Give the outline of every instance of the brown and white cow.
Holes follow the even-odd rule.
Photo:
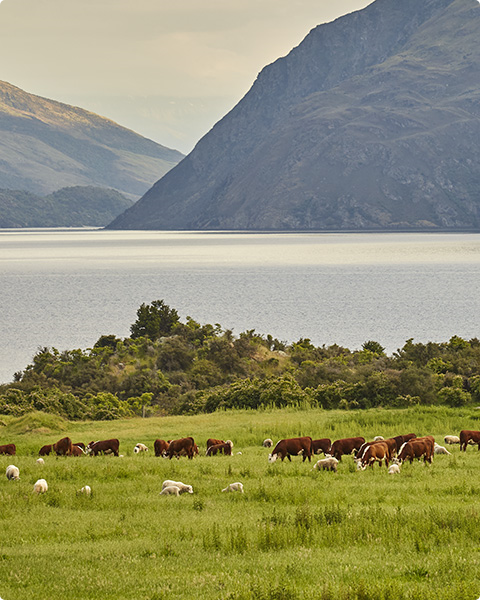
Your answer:
[[[215,445],[224,444],[225,442],[224,440],[212,438],[210,438],[207,440],[206,447],[208,451],[208,448]]]
[[[290,456],[303,455],[302,463],[308,458],[309,462],[311,462],[311,457],[313,453],[312,442],[312,438],[308,436],[303,437],[282,439],[275,446],[272,452],[269,456],[268,460],[271,464],[276,461],[279,456],[283,462],[286,456],[290,462],[291,460]]]
[[[6,444],[4,445],[0,445],[0,454],[3,455],[8,455],[12,456],[16,454],[16,448],[15,444]]]
[[[395,457],[396,451],[396,441],[392,438],[384,440],[374,440],[370,442],[366,442],[361,446],[357,452],[355,461],[361,461],[365,453],[369,446],[381,443],[385,443],[388,447],[389,450],[388,454],[388,458],[390,461],[394,455]]]
[[[50,455],[53,451],[53,447],[50,443],[50,445],[43,445],[39,452],[39,455],[42,456]]]
[[[399,452],[402,445],[406,442],[416,438],[416,434],[412,433],[409,434],[396,436],[392,438],[391,439],[395,440],[397,453]]]
[[[390,450],[388,445],[383,441],[377,441],[368,445],[361,459],[361,468],[364,469],[369,465],[373,468],[375,462],[379,461],[379,466],[381,467],[383,461],[388,468],[390,457]]]
[[[161,439],[156,439],[154,443],[154,449],[155,455],[156,457],[165,456],[167,452],[169,445],[170,444],[166,441]]]
[[[365,443],[365,439],[362,437],[355,437],[351,438],[347,438],[341,439],[334,441],[332,445],[330,450],[330,454],[339,460],[341,460],[342,455],[349,455],[359,450],[361,446]]]
[[[434,452],[434,440],[432,436],[427,436],[420,438],[415,438],[403,444],[397,458],[400,463],[402,463],[408,460],[412,463],[415,458],[419,460],[423,457],[424,462],[432,463]]]
[[[75,457],[78,456],[83,456],[85,453],[81,447],[75,444],[72,447],[72,453],[71,455]]]
[[[480,450],[480,431],[470,430],[462,430],[460,433],[460,450],[466,451],[467,445],[468,443],[474,444],[478,444],[478,450]]]
[[[87,453],[96,456],[99,454],[107,454],[112,453],[118,457],[119,455],[119,440],[115,438],[110,439],[93,442],[90,442],[87,447]]]
[[[57,456],[68,456],[72,455],[73,443],[69,437],[65,437],[53,444],[52,448],[54,452],[55,452]]]
[[[223,443],[219,444],[212,445],[208,447],[206,452],[206,456],[212,456],[218,454],[230,455],[229,456],[233,455],[232,446],[230,443]]]
[[[313,453],[315,454],[319,454],[322,452],[325,454],[329,453],[331,446],[331,440],[328,438],[324,438],[320,439],[314,440],[312,442]]]
[[[167,453],[168,458],[171,459],[174,455],[178,458],[183,455],[186,455],[189,459],[193,459],[195,452],[195,443],[193,437],[187,437],[170,441]]]

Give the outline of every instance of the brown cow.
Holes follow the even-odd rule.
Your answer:
[[[72,455],[72,451],[73,445],[71,440],[69,437],[65,437],[54,443],[52,447],[53,451],[55,452],[58,457],[63,455],[68,456]]]
[[[388,467],[390,456],[390,449],[388,445],[383,441],[377,441],[369,444],[364,453],[361,459],[361,468],[364,469],[369,465],[373,468],[374,463],[378,460],[380,468],[383,460],[386,467]]]
[[[80,442],[81,443],[73,443],[74,446],[78,446],[78,447],[82,448],[82,449],[85,453],[86,449],[86,447],[84,443]]]
[[[480,431],[468,430],[462,430],[460,433],[460,450],[466,451],[467,444],[470,443],[474,444],[478,444],[478,450],[480,450]]]
[[[119,455],[119,440],[115,438],[110,439],[93,442],[90,442],[87,447],[87,453],[96,456],[101,453],[106,454],[112,453],[118,457]]]
[[[53,452],[53,448],[51,444],[49,445],[45,445],[40,449],[39,454],[41,456],[49,455]]]
[[[222,443],[220,444],[216,444],[208,447],[206,452],[206,456],[212,456],[218,454],[231,455],[229,456],[233,455],[232,447],[231,444],[227,443]]]
[[[400,449],[404,443],[411,440],[412,439],[416,438],[416,434],[412,433],[409,434],[396,436],[390,439],[396,440],[395,441],[397,454],[400,450]]]
[[[322,451],[324,454],[329,453],[331,446],[331,440],[328,438],[324,438],[315,440],[312,441],[313,453],[316,454],[320,454]]]
[[[330,450],[330,454],[339,460],[341,460],[342,455],[348,455],[355,451],[358,451],[363,444],[365,443],[365,439],[362,437],[355,437],[353,438],[347,438],[341,439],[334,441],[332,445]]]
[[[165,456],[169,446],[169,444],[166,440],[156,439],[154,443],[154,449],[155,455],[156,457]]]
[[[366,442],[361,446],[357,452],[355,461],[356,460],[358,461],[362,459],[365,453],[369,446],[381,443],[385,443],[388,447],[389,451],[388,455],[388,459],[391,460],[396,453],[396,441],[392,438],[385,440],[376,440],[370,442]]]
[[[424,463],[429,462],[431,465],[434,452],[434,442],[432,436],[425,436],[427,437],[413,439],[403,444],[398,456],[398,461],[401,463],[408,459],[412,464],[414,458],[420,460],[423,456]]]
[[[75,444],[72,447],[72,456],[81,456],[85,454],[85,453],[81,447]]]
[[[218,439],[210,438],[207,440],[206,447],[208,451],[208,448],[215,445],[224,444],[225,442],[224,440]]]
[[[303,463],[307,457],[310,463],[313,452],[312,443],[312,438],[306,435],[305,437],[291,438],[284,439],[279,441],[269,456],[268,460],[271,464],[276,461],[279,456],[283,462],[286,456],[290,462],[291,460],[290,456],[303,455]]]
[[[6,444],[4,445],[0,445],[0,454],[5,455],[10,455],[12,456],[16,454],[16,448],[15,444]]]
[[[170,459],[175,455],[178,459],[182,455],[186,455],[189,459],[193,459],[195,452],[195,443],[193,437],[188,437],[170,441],[169,448],[168,447],[167,454],[168,458]]]

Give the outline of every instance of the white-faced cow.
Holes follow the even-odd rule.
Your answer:
[[[119,455],[119,440],[115,438],[110,439],[93,442],[90,442],[87,447],[87,453],[96,456],[100,454],[109,454],[113,453],[117,458]]]
[[[310,463],[313,451],[312,446],[312,438],[307,436],[304,437],[292,438],[283,439],[279,441],[269,456],[268,460],[271,464],[279,458],[283,461],[286,457],[290,462],[291,460],[290,456],[297,456],[301,454],[303,463],[307,457]]]

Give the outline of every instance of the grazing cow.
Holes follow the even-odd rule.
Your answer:
[[[392,438],[385,440],[375,440],[371,442],[366,442],[361,446],[357,452],[355,460],[358,462],[360,462],[369,446],[381,443],[387,444],[389,450],[388,457],[390,461],[396,453],[396,441]]]
[[[451,454],[446,448],[441,446],[436,443],[434,445],[434,454],[438,454],[451,455]]]
[[[268,438],[264,440],[262,444],[263,447],[269,448],[273,446],[273,441],[269,438]]]
[[[311,457],[313,452],[312,445],[312,438],[307,436],[304,437],[292,438],[283,439],[279,441],[269,456],[268,460],[271,464],[276,461],[279,456],[283,462],[286,456],[291,463],[291,456],[303,455],[302,463],[308,458],[309,462],[311,462]]]
[[[119,455],[119,440],[115,438],[111,439],[94,442],[90,442],[87,447],[87,453],[96,456],[101,453],[105,454],[112,453],[118,457]]]
[[[312,442],[313,454],[320,454],[322,451],[325,455],[330,452],[331,444],[331,440],[328,438],[323,438],[321,439],[313,440]]]
[[[337,471],[338,460],[332,456],[319,460],[313,467],[313,469],[322,470],[332,471],[336,473]]]
[[[231,492],[238,491],[242,493],[244,493],[243,483],[239,482],[235,482],[228,485],[226,488],[222,489],[222,492]]]
[[[165,457],[169,446],[169,444],[166,440],[156,439],[154,443],[154,448],[155,456],[158,457],[162,456]]]
[[[41,456],[50,455],[53,451],[53,446],[51,445],[45,445],[40,449],[39,454]]]
[[[398,455],[398,462],[401,463],[408,459],[412,464],[414,458],[420,460],[423,456],[424,463],[432,463],[432,461],[434,450],[434,442],[432,437],[428,436],[426,437],[413,439],[403,444]]]
[[[174,486],[172,485],[173,486],[168,486],[162,489],[160,493],[160,495],[170,495],[179,496],[181,492],[180,493],[180,489],[178,486]]]
[[[85,454],[86,454],[80,446],[74,445],[72,447],[72,453],[71,455],[75,457],[77,456],[81,456]]]
[[[180,494],[187,493],[193,494],[193,487],[190,485],[185,484],[182,482],[170,480],[165,480],[162,484],[162,490],[168,487],[172,487],[173,486],[178,488]]]
[[[361,468],[364,469],[369,465],[373,468],[374,463],[378,461],[379,463],[380,468],[383,460],[387,468],[389,464],[390,454],[390,450],[387,444],[383,441],[378,441],[370,444],[366,449],[361,459]]]
[[[458,436],[452,435],[447,435],[444,437],[444,441],[445,443],[450,445],[455,444],[460,444],[460,439]]]
[[[208,448],[215,445],[224,444],[225,442],[224,440],[218,439],[210,438],[207,440],[206,447],[208,451]]]
[[[364,442],[365,444],[365,439],[362,437],[355,437],[353,438],[347,438],[341,439],[334,441],[332,445],[330,450],[330,454],[339,460],[341,460],[342,455],[348,455],[355,451],[358,451]]]
[[[206,456],[212,456],[218,454],[222,454],[231,456],[233,454],[231,445],[227,443],[221,443],[223,444],[218,444],[207,447]]]
[[[86,447],[84,443],[82,442],[78,443],[73,443],[73,445],[81,448],[84,452],[86,451]]]
[[[480,450],[480,431],[462,430],[460,433],[460,450],[466,451],[467,444],[469,443],[478,444],[478,450]]]
[[[174,455],[178,458],[183,455],[186,455],[189,459],[193,459],[195,452],[195,443],[193,437],[187,437],[171,441],[168,448],[167,453],[168,458],[171,459]]]
[[[397,464],[393,464],[389,466],[388,470],[388,474],[399,474],[400,472],[400,466]]]
[[[18,480],[20,479],[19,470],[15,465],[9,465],[6,469],[6,476],[8,480]]]
[[[148,447],[145,445],[141,443],[137,443],[134,449],[134,453],[147,452],[148,452]]]
[[[69,437],[65,437],[55,443],[52,447],[57,456],[68,456],[72,455],[73,443]]]
[[[48,489],[48,485],[45,479],[38,479],[34,485],[33,492],[38,494],[42,493],[46,493]]]
[[[7,455],[14,456],[16,453],[16,448],[15,444],[7,444],[3,445],[0,445],[0,455]]]
[[[395,440],[397,453],[399,452],[402,445],[406,442],[411,440],[412,439],[416,438],[416,434],[412,433],[409,434],[396,436],[391,439]]]

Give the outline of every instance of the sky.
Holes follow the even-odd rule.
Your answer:
[[[263,67],[288,53],[317,25],[367,6],[372,0],[83,0],[0,0],[0,78],[28,92],[91,110],[166,146],[188,153],[199,139],[244,96]]]

